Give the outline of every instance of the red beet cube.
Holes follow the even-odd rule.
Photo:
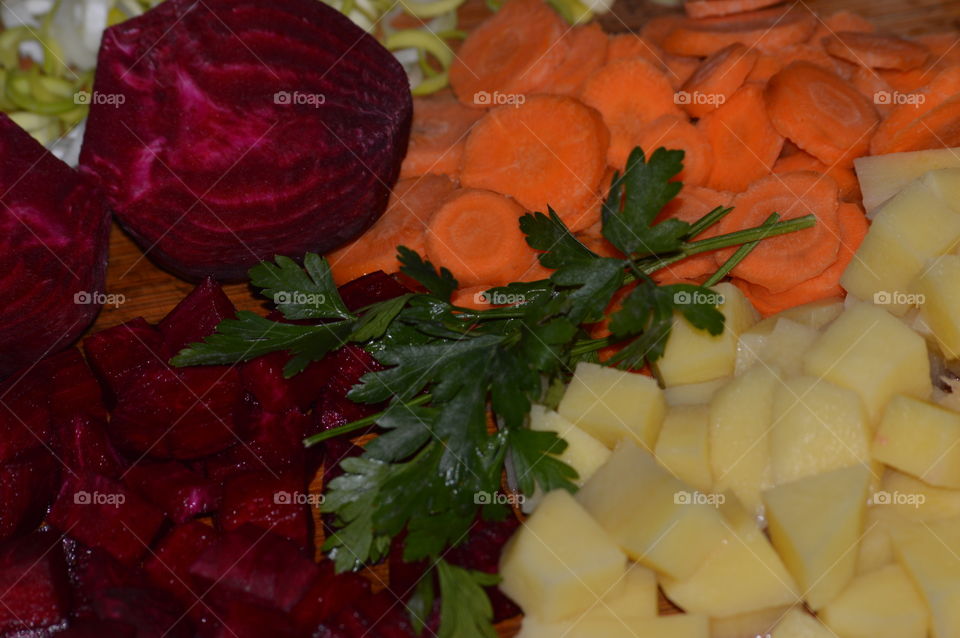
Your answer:
[[[0,632],[10,632],[51,626],[63,622],[70,610],[70,589],[65,560],[58,535],[50,532],[36,532],[26,536],[0,544]]]
[[[216,331],[216,327],[222,320],[235,317],[236,310],[233,304],[216,281],[207,277],[171,311],[159,323],[158,328],[163,337],[167,352],[173,355],[195,342],[199,342]]]
[[[380,271],[376,271],[353,280],[339,287],[338,291],[348,309],[354,311],[372,304],[396,298],[412,291],[392,276]]]
[[[56,638],[137,638],[137,632],[135,627],[122,622],[96,619],[85,619],[74,623],[66,630],[56,634]]]
[[[215,614],[208,614],[207,625],[199,633],[202,638],[263,638],[268,636],[272,638],[299,638],[310,634],[295,634],[293,624],[284,612],[249,601],[245,596],[235,598],[225,598],[218,601]]]
[[[353,605],[356,600],[370,593],[370,582],[358,573],[349,572],[339,575],[334,574],[332,561],[326,560],[319,564],[319,572],[302,598],[292,611],[292,618],[302,633],[308,635],[320,625],[332,620],[344,608]]]
[[[159,332],[142,318],[138,318],[125,323],[93,334],[85,339],[83,344],[88,362],[108,390],[107,397],[110,403],[114,403],[117,395],[129,385],[137,380],[144,369],[163,362],[163,338]]]
[[[311,363],[301,372],[288,379],[284,377],[283,370],[290,357],[288,353],[276,352],[250,360],[241,366],[241,375],[245,389],[253,395],[265,410],[275,412],[284,412],[295,408],[306,412],[321,394],[333,370],[322,361]]]
[[[59,486],[60,464],[46,448],[37,448],[23,454],[16,460],[0,465],[0,540],[31,531],[43,520]]]
[[[77,416],[65,423],[58,425],[55,435],[54,448],[59,459],[65,466],[77,474],[87,471],[93,472],[111,478],[118,478],[125,468],[126,464],[114,447],[106,431],[104,422],[91,420],[83,416]]]
[[[166,593],[159,590],[139,586],[112,588],[102,593],[92,601],[97,615],[102,620],[117,621],[135,628],[137,638],[193,638],[192,621],[187,616],[185,607]]]
[[[201,514],[211,512],[219,507],[221,498],[221,490],[218,484],[189,469],[181,463],[172,462],[143,462],[129,469],[125,478],[125,483],[149,501],[164,511],[168,517],[176,523],[181,523]]]
[[[175,527],[159,541],[154,551],[144,563],[144,569],[153,585],[166,591],[186,604],[191,605],[206,590],[197,585],[190,574],[190,566],[204,551],[216,542],[218,534],[213,528],[198,521],[191,521]]]
[[[231,531],[250,524],[288,539],[305,549],[312,547],[310,503],[314,497],[308,493],[303,471],[289,470],[276,475],[267,470],[238,474],[224,482],[222,506],[216,518],[221,529]]]
[[[38,386],[49,388],[49,379],[38,380],[35,375],[17,373],[0,384],[0,463],[9,461],[25,451],[48,444],[52,436],[50,412],[46,398],[38,396]]]
[[[243,442],[204,461],[205,471],[208,477],[215,480],[224,480],[239,473],[268,470],[278,474],[290,468],[302,469],[306,456],[302,441],[309,422],[309,417],[295,409],[280,413],[268,412],[253,405],[245,419],[246,424],[243,429],[248,433]]]

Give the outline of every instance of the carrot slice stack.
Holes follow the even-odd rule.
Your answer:
[[[466,135],[475,122],[485,113],[481,110],[467,107],[450,95],[421,98],[414,98],[414,114],[407,154],[401,167],[401,178],[420,176],[428,173],[448,175],[455,178],[458,174]]]
[[[684,170],[678,175],[678,179],[685,184],[701,186],[709,179],[714,164],[713,149],[702,130],[693,125],[686,116],[664,115],[654,121],[643,129],[638,138],[639,146],[648,154],[661,147],[672,150],[684,150]]]

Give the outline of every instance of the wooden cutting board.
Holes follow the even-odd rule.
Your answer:
[[[180,280],[157,267],[116,225],[111,237],[107,292],[115,294],[123,303],[103,310],[92,329],[97,331],[142,315],[150,322],[156,322],[193,288],[193,284]],[[854,11],[873,20],[880,30],[906,35],[915,35],[949,30],[960,31],[960,0],[810,0],[806,2],[800,0],[796,3],[807,6],[821,14],[828,14],[841,9]],[[637,31],[649,17],[679,10],[640,0],[618,0],[612,13],[602,18],[603,27],[610,32]],[[254,297],[248,285],[230,285],[225,290],[239,308],[253,310],[264,307],[264,302]],[[480,21],[489,14],[482,0],[471,0],[462,12],[462,24],[466,29]],[[499,628],[501,637],[514,636],[519,628],[519,619],[503,623]],[[666,600],[661,600],[662,612],[677,611]],[[386,575],[381,572],[372,572],[371,577],[375,583]]]

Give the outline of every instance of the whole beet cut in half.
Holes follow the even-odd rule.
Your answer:
[[[96,315],[102,302],[107,253],[109,215],[105,202],[87,180],[53,155],[5,115],[0,114],[0,290],[3,300],[0,306],[0,380],[20,368],[29,366],[45,355],[68,346],[85,331]]]
[[[180,275],[195,278],[210,275],[222,280],[243,278],[250,267],[277,254],[299,257],[308,251],[323,253],[358,236],[382,214],[405,152],[413,108],[408,83],[402,67],[387,50],[336,10],[316,0],[169,0],[140,16],[108,29],[103,38],[81,159],[82,170],[94,175],[123,225],[157,262]]]

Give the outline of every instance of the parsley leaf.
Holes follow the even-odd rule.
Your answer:
[[[465,637],[488,638],[497,638],[492,625],[493,613],[492,607],[482,587],[495,586],[500,580],[497,575],[468,570],[450,564],[442,559],[437,565],[441,596],[441,626],[438,636],[442,638],[461,638]]]
[[[304,258],[303,269],[291,259],[281,256],[276,257],[274,263],[264,262],[250,269],[249,273],[252,285],[261,289],[262,293],[273,300],[278,310],[288,319],[294,320],[311,319],[347,319],[353,316],[346,307],[339,294],[333,281],[329,266],[326,260],[315,254],[309,252]]]
[[[435,297],[448,302],[459,285],[449,270],[441,267],[438,272],[433,265],[415,252],[404,246],[398,246],[398,259],[401,265],[401,272],[422,285]]]

